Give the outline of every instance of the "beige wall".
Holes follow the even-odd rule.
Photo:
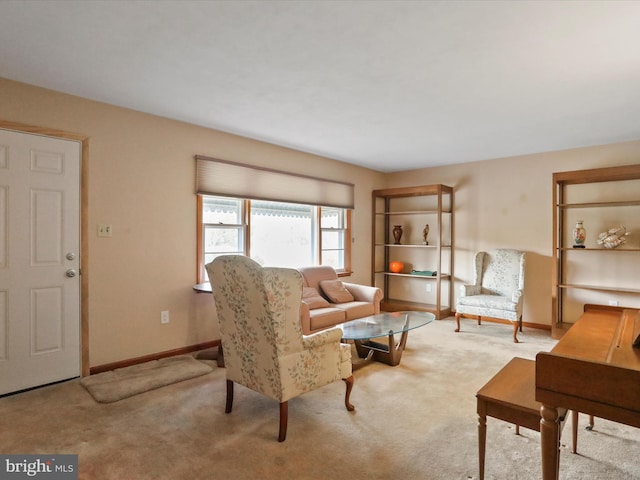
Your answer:
[[[439,183],[453,186],[455,194],[455,240],[454,271],[455,281],[454,296],[459,295],[459,285],[473,281],[472,261],[475,251],[496,248],[513,248],[527,252],[523,322],[551,325],[552,253],[552,174],[556,172],[578,170],[640,163],[640,141],[545,153],[403,172],[387,175],[386,185],[395,187]],[[638,296],[634,299],[624,298],[619,304],[627,306],[640,306]],[[640,231],[632,241],[640,249]],[[606,297],[598,296],[596,303],[606,303]],[[627,226],[638,229],[640,224]],[[594,236],[599,232],[586,232]]]
[[[79,98],[6,80],[0,78],[0,120],[89,135],[88,190],[89,298],[90,366],[96,366],[218,339],[211,296],[193,293],[192,286],[196,281],[196,226],[195,165],[194,155],[198,154],[355,183],[356,211],[354,216],[353,281],[366,283],[370,281],[370,232],[371,190],[382,186],[385,177],[378,172],[232,135]],[[113,238],[97,238],[96,224],[112,224]],[[171,323],[160,325],[161,310],[170,310]]]
[[[529,253],[525,302],[525,321],[550,325],[551,257],[551,173],[561,171],[640,163],[640,141],[635,142],[417,170],[385,175],[378,172],[220,132],[0,79],[0,120],[89,135],[89,158],[88,199],[90,365],[95,366],[173,349],[218,338],[211,296],[193,293],[192,286],[196,279],[196,198],[194,192],[194,155],[198,154],[355,183],[356,196],[354,222],[353,275],[350,281],[370,284],[371,258],[371,191],[377,188],[442,183],[455,187],[455,240],[454,273],[457,285],[471,280],[471,259],[475,250],[502,247],[523,249]],[[97,238],[96,224],[112,224],[113,238]],[[160,325],[160,310],[170,310],[171,324]]]

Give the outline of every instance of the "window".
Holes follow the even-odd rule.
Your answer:
[[[218,256],[224,254],[245,254],[265,266],[296,267],[306,265],[331,265],[339,273],[347,273],[350,269],[350,209],[260,200],[251,200],[205,195],[198,195],[199,222],[198,243],[198,282],[206,282],[207,278],[204,266]]]
[[[315,207],[308,205],[302,205],[265,201],[251,200],[250,205],[250,243],[249,255],[260,264],[266,266],[273,266],[292,267],[316,264],[314,253],[316,242],[314,215]]]
[[[320,207],[320,221],[321,235],[320,264],[330,265],[339,270],[338,265],[345,265],[346,261],[345,255],[349,244],[347,230],[348,219],[350,211],[344,209],[332,207]]]
[[[244,254],[246,250],[245,246],[246,228],[244,220],[244,201],[237,199],[231,199],[202,196],[200,212],[202,233],[200,242],[203,246],[199,249],[205,264],[210,262],[217,256],[223,254]]]

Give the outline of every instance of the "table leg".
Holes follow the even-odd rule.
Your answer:
[[[486,433],[487,429],[486,416],[486,403],[478,400],[478,449],[479,458],[479,480],[484,480],[485,465],[486,443]]]
[[[559,476],[559,467],[560,453],[559,449],[560,443],[560,436],[559,415],[556,407],[546,405],[542,405],[541,410],[540,432],[541,440],[542,480],[558,480]]]
[[[394,342],[394,337],[391,333],[388,338],[389,342],[389,349],[390,353],[389,358],[390,362],[387,363],[392,366],[397,366],[400,362],[403,352],[405,348],[408,335],[408,331],[403,331],[400,340],[397,345]]]
[[[352,368],[354,371],[358,369],[371,362],[373,358],[374,350],[366,348],[362,341],[358,340],[354,340],[354,343],[358,357],[357,359],[352,358]]]
[[[401,335],[400,341],[396,344],[393,333],[390,333],[387,338],[387,343],[378,342],[370,340],[364,341],[354,341],[359,357],[364,358],[367,362],[371,359],[385,363],[391,366],[397,366],[400,362],[407,341],[408,331],[404,331]]]
[[[355,347],[359,357],[364,360],[368,361],[372,358],[373,354],[373,350],[366,347],[366,342],[364,342],[360,340],[354,340]]]
[[[222,345],[221,343],[218,348],[218,352],[216,362],[217,360],[217,366],[220,368],[224,368],[225,366],[224,359],[224,355]]]

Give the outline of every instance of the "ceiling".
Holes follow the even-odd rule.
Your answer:
[[[400,0],[212,1],[47,1],[0,0],[0,77],[11,79],[301,150],[385,172],[396,171],[640,139],[640,1],[404,1]]]

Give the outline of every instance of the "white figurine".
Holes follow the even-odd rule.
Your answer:
[[[615,248],[626,243],[626,236],[630,235],[631,232],[627,232],[625,227],[621,225],[611,228],[606,231],[599,234],[597,242],[598,244],[610,249]]]

